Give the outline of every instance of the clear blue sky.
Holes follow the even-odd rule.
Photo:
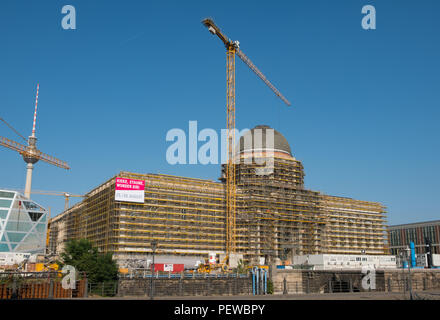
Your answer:
[[[166,132],[173,127],[188,130],[188,121],[197,119],[199,128],[212,128],[218,131],[225,127],[225,51],[219,39],[211,35],[200,22],[205,17],[212,17],[228,36],[240,42],[241,48],[292,103],[292,107],[286,107],[238,58],[236,66],[237,128],[250,128],[258,124],[267,124],[279,130],[290,142],[293,154],[305,167],[307,188],[329,194],[379,202],[387,206],[389,224],[395,224],[440,218],[439,190],[440,46],[440,1],[341,0],[275,1],[45,1],[2,0],[0,6],[0,115],[27,137],[31,132],[37,81],[40,85],[37,131],[39,149],[68,162],[72,169],[67,171],[39,161],[34,171],[33,189],[86,193],[122,170],[144,173],[162,173],[216,180],[220,175],[219,165],[168,165],[165,155],[170,143],[165,141]],[[16,152],[0,147],[0,187],[25,188],[25,164]],[[375,5],[377,13],[377,29],[368,31],[361,29],[361,7],[367,4]],[[77,30],[63,30],[61,7],[66,4],[75,5]],[[34,196],[35,200],[52,209],[52,215],[58,214],[63,207],[63,197]],[[19,137],[0,122],[0,135],[19,141]]]

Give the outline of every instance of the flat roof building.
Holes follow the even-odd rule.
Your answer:
[[[433,221],[429,221],[405,224],[389,226],[388,228],[389,240],[391,254],[398,255],[400,250],[409,248],[410,242],[414,242],[415,246],[416,254],[426,253],[426,238],[432,243],[432,253],[436,254],[440,254],[440,220],[435,220]]]

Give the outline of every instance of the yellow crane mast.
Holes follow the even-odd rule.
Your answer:
[[[274,93],[288,105],[291,104],[267,79],[263,74],[239,48],[239,42],[230,40],[211,19],[207,18],[201,21],[213,35],[217,35],[226,47],[227,60],[227,64],[226,68],[227,72],[227,151],[226,176],[226,251],[227,257],[236,252],[235,233],[236,209],[236,189],[235,166],[235,54],[239,57]]]

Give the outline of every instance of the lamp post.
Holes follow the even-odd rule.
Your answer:
[[[413,300],[412,287],[411,269],[411,253],[410,249],[407,249],[408,265],[409,284],[410,301],[411,300]]]
[[[157,240],[152,240],[151,243],[152,255],[151,274],[151,283],[150,281],[151,288],[150,286],[151,300],[155,299],[154,298],[154,287],[153,283],[154,279],[154,273],[155,257],[155,253],[157,246],[158,243]]]
[[[408,287],[410,298],[410,300],[413,300],[412,288],[411,269],[411,257],[410,248],[406,247],[408,248],[402,249],[401,248],[400,255],[403,259],[406,259],[408,266]],[[405,269],[403,265],[403,270]]]

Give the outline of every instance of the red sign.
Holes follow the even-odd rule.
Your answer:
[[[183,272],[184,270],[184,264],[171,264],[163,263],[161,264],[155,264],[154,266],[154,270],[157,271],[170,272],[174,273]]]

